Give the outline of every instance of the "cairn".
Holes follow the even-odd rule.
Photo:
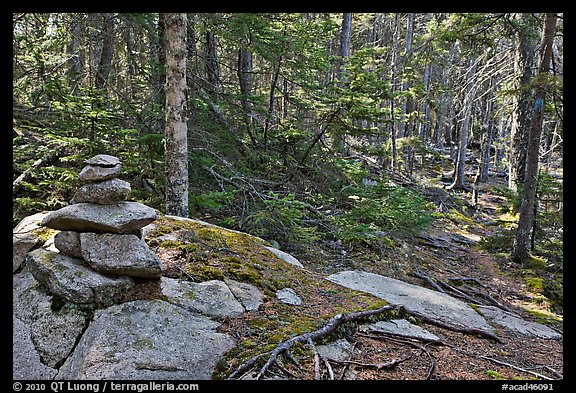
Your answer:
[[[84,183],[73,196],[71,204],[47,215],[42,221],[42,225],[60,231],[54,238],[54,245],[59,252],[42,249],[32,251],[28,256],[30,269],[36,280],[44,284],[55,294],[75,303],[91,303],[112,304],[134,285],[134,279],[159,279],[161,275],[160,261],[142,238],[141,229],[156,219],[156,211],[142,203],[126,201],[131,189],[130,183],[117,178],[121,168],[121,161],[116,157],[103,154],[99,154],[85,161],[86,165],[80,173],[79,178]]]

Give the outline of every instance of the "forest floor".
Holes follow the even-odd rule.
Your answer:
[[[347,251],[340,243],[320,244],[293,253],[307,268],[322,274],[330,274],[344,270],[362,270],[403,280],[420,286],[431,287],[421,278],[415,277],[413,273],[418,272],[438,281],[451,282],[456,277],[465,277],[469,283],[474,282],[499,303],[526,320],[544,323],[558,331],[562,331],[562,316],[552,311],[540,292],[531,287],[529,278],[534,276],[536,270],[518,266],[507,259],[505,253],[496,254],[483,249],[478,245],[497,230],[495,223],[503,219],[498,207],[503,203],[503,197],[492,191],[503,185],[504,180],[495,177],[482,186],[477,207],[467,214],[447,214],[435,220],[429,228],[418,237],[395,240],[395,245],[385,247],[373,253]],[[354,351],[349,363],[332,365],[335,378],[366,380],[457,380],[524,379],[561,379],[563,374],[563,340],[552,340],[526,337],[501,329],[497,330],[502,343],[452,331],[424,323],[421,326],[441,338],[442,344],[428,344],[411,342],[366,334],[356,331],[350,333],[346,339],[353,344]],[[408,357],[412,357],[392,367],[377,367],[384,363]],[[458,197],[469,199],[469,193],[462,192]]]

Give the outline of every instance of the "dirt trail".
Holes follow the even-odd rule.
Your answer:
[[[363,270],[396,278],[433,289],[421,276],[415,277],[414,272],[418,272],[438,283],[442,281],[471,294],[483,293],[503,307],[529,321],[538,320],[526,310],[526,305],[543,313],[550,313],[544,307],[534,303],[534,299],[517,267],[509,263],[506,259],[482,250],[478,245],[481,240],[495,231],[493,224],[498,215],[498,208],[503,198],[485,191],[480,194],[479,205],[473,217],[453,219],[443,218],[436,220],[424,234],[399,245],[396,249],[392,248],[381,251],[380,259],[358,253],[353,255],[337,244],[330,248],[316,249],[298,257],[320,272],[327,273],[351,269]],[[335,377],[343,379],[381,379],[385,380],[412,379],[484,380],[497,379],[563,379],[563,341],[534,338],[518,335],[504,329],[497,329],[503,343],[451,331],[422,322],[422,327],[441,338],[443,345],[401,340],[353,331],[346,338],[354,347],[349,363],[333,365]],[[385,363],[410,357],[393,367],[377,367]],[[561,315],[557,316],[560,322],[547,325],[561,332]],[[319,262],[318,255],[323,255],[326,262]],[[453,278],[465,278],[459,281]]]

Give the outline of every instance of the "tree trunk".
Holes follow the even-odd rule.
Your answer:
[[[531,127],[531,109],[530,105],[531,95],[531,91],[528,87],[533,76],[532,72],[538,40],[536,28],[532,26],[532,16],[529,14],[519,14],[518,18],[521,27],[517,37],[518,41],[515,54],[514,69],[515,74],[520,76],[515,86],[518,91],[514,101],[514,109],[512,117],[512,123],[511,140],[509,161],[510,163],[508,185],[511,190],[518,191],[522,190],[522,185],[525,174],[527,148],[529,131]]]
[[[340,49],[337,71],[337,78],[341,86],[347,79],[346,72],[343,67],[345,64],[347,59],[350,55],[350,40],[352,20],[352,13],[344,13],[343,16],[341,28]],[[345,148],[345,134],[341,131],[336,131],[333,136],[332,146],[334,151],[340,155],[344,154]]]
[[[401,110],[400,121],[398,131],[398,138],[403,138],[406,133],[406,115],[409,109],[408,106],[411,105],[411,98],[407,98],[403,102],[401,106]],[[412,41],[413,29],[414,13],[409,13],[407,21],[407,29],[405,43],[405,54],[412,50]],[[406,91],[409,89],[409,85],[406,81],[402,83],[401,91]]]
[[[210,31],[206,32],[205,57],[206,74],[206,78],[208,82],[208,92],[210,96],[214,99],[220,91],[220,72],[218,59],[218,55],[216,43],[216,37],[214,33]]]
[[[75,90],[79,84],[79,79],[83,76],[84,51],[81,47],[81,43],[83,18],[83,14],[71,14],[70,29],[70,41],[67,47],[67,52],[69,59],[67,62],[68,69],[67,70],[67,75],[71,91]]]
[[[240,48],[238,52],[238,69],[237,73],[239,80],[241,98],[240,98],[244,116],[246,131],[254,147],[258,143],[252,132],[252,109],[250,101],[250,97],[252,93],[252,81],[251,77],[252,67],[252,55],[251,51],[245,48]]]
[[[166,113],[165,146],[166,203],[166,214],[188,217],[188,159],[187,136],[186,69],[186,14],[178,13],[169,13],[165,15],[166,43]]]
[[[536,93],[533,103],[533,114],[528,145],[523,192],[518,225],[511,257],[512,261],[519,263],[523,263],[529,258],[530,240],[530,232],[533,226],[534,210],[538,172],[540,139],[542,132],[546,91],[546,75],[549,71],[552,53],[552,48],[557,19],[557,15],[553,13],[546,13],[545,18],[540,51],[540,63],[538,73],[538,80],[536,86]]]
[[[476,89],[472,80],[476,71],[476,67],[475,60],[473,58],[467,74],[464,100],[463,119],[459,130],[458,147],[458,152],[455,171],[455,177],[453,183],[447,188],[451,189],[456,188],[465,189],[465,169],[466,153],[469,137],[469,130],[471,125],[472,115],[472,106],[474,99]]]
[[[391,71],[391,87],[390,110],[392,121],[390,122],[391,146],[391,161],[390,165],[393,173],[395,172],[398,166],[397,159],[397,136],[400,136],[400,128],[403,127],[403,120],[402,116],[398,125],[399,128],[398,135],[396,131],[395,101],[394,94],[396,90],[397,76],[397,68],[399,25],[399,15],[397,12],[395,19],[392,48]]]
[[[264,132],[263,138],[264,148],[266,150],[268,149],[268,145],[269,133],[270,125],[273,121],[276,115],[276,103],[275,92],[277,87],[278,79],[282,62],[282,57],[280,56],[277,61],[269,92],[269,101],[268,114],[265,119]]]
[[[165,24],[165,13],[159,13],[156,31],[150,34],[151,49],[149,58],[152,66],[151,73],[151,96],[154,103],[159,107],[163,107],[166,101],[165,92],[165,86],[166,72],[165,68],[166,62],[166,47]],[[153,127],[151,127],[151,131],[158,134],[162,133],[165,128],[165,117],[159,117]]]
[[[109,74],[111,69],[114,50],[114,17],[112,13],[106,13],[102,15],[104,19],[102,31],[101,30],[102,38],[102,49],[100,59],[97,70],[95,80],[95,86],[101,89],[105,89],[107,86]]]

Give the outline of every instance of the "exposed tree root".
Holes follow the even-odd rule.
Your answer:
[[[260,370],[255,378],[256,380],[260,379],[273,364],[277,364],[277,359],[279,355],[286,352],[297,343],[311,343],[329,335],[337,329],[343,323],[356,320],[390,311],[398,308],[398,306],[391,305],[387,305],[378,309],[362,311],[358,311],[347,314],[338,314],[330,319],[323,327],[314,331],[293,337],[280,343],[276,348],[271,351],[254,356],[236,369],[227,379],[233,379],[247,371],[256,363],[258,359],[267,355],[269,356],[268,360]],[[313,343],[311,347],[315,348]]]
[[[427,273],[417,270],[411,274],[425,281],[433,288],[438,291],[447,294],[449,290],[454,296],[465,300],[474,304],[495,306],[513,314],[517,314],[512,310],[495,299],[489,294],[468,286],[466,288],[457,288],[440,279],[435,277],[431,277]],[[486,287],[478,281],[478,280],[466,277],[453,277],[447,279],[451,281],[472,281],[486,289]]]
[[[467,334],[475,335],[494,340],[501,343],[501,339],[493,333],[481,329],[471,328],[464,328],[437,321],[421,313],[407,309],[403,306],[387,305],[378,309],[362,311],[358,311],[347,314],[338,314],[330,319],[324,326],[314,331],[303,334],[293,337],[278,344],[273,350],[259,354],[249,359],[232,372],[227,379],[235,379],[247,372],[255,365],[257,361],[263,357],[268,356],[268,360],[260,369],[255,378],[257,380],[261,379],[270,368],[271,366],[275,365],[288,374],[291,375],[279,362],[279,357],[282,353],[301,370],[303,369],[290,353],[290,349],[297,343],[308,344],[311,348],[314,354],[314,359],[315,379],[320,379],[320,356],[317,351],[314,342],[329,335],[344,323],[357,320],[371,316],[378,315],[390,310],[403,310],[407,313],[424,321],[446,329]],[[427,344],[423,346],[411,344],[427,354],[431,361],[431,365],[427,377],[429,379],[434,371],[435,363],[433,358],[426,348]],[[406,359],[399,359],[402,361],[408,360]],[[329,372],[333,377],[333,373]]]

